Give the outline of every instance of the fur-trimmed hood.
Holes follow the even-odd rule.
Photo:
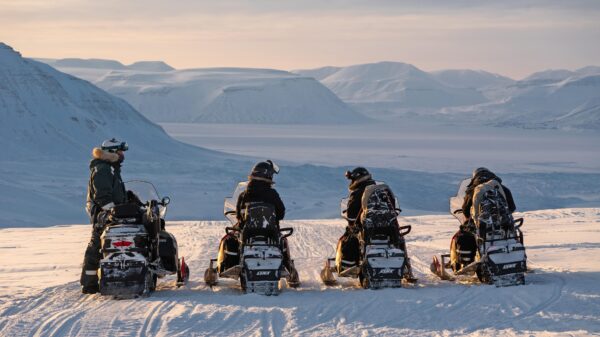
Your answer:
[[[110,163],[115,163],[119,161],[119,154],[106,151],[105,151],[100,148],[97,147],[93,149],[92,154],[93,159],[96,159],[109,162]]]

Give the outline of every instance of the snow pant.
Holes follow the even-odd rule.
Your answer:
[[[101,246],[101,231],[93,227],[91,238],[87,246],[84,256],[83,266],[80,280],[80,284],[84,287],[98,287],[98,271],[100,260],[102,259]]]
[[[287,238],[283,238],[282,243],[283,260],[283,264],[286,268],[287,270],[291,272],[294,267],[291,262],[291,256]]]
[[[477,246],[476,240],[474,234],[461,228],[454,235],[451,240],[450,253],[450,260],[451,266],[454,271],[457,271],[474,261],[476,256]]]
[[[352,267],[358,264],[360,260],[360,246],[358,238],[351,231],[347,229],[346,231],[338,241],[336,256],[336,264],[340,264],[339,268],[342,270]]]

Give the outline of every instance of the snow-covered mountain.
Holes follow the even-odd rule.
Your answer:
[[[594,73],[592,67],[586,72],[572,72],[567,70],[538,72],[505,88],[505,97],[501,100],[491,103],[453,109],[447,109],[448,113],[459,119],[474,121],[487,124],[503,126],[513,126],[531,128],[555,128],[600,129],[600,73]]]
[[[163,187],[163,192],[171,193],[173,187],[184,184],[195,190],[211,191],[211,187],[202,180],[192,182],[189,175],[204,175],[211,183],[227,181],[227,175],[238,175],[249,166],[243,157],[235,157],[181,143],[168,136],[161,127],[154,124],[139,113],[125,101],[109,94],[86,81],[58,71],[46,64],[25,58],[5,44],[0,45],[0,146],[4,151],[0,163],[0,225],[35,225],[55,223],[59,221],[82,221],[85,217],[82,207],[89,173],[87,166],[91,156],[91,150],[105,139],[115,137],[128,142],[130,149],[126,155],[124,179],[145,178]],[[176,207],[184,206],[186,200],[181,200]],[[174,181],[179,176],[184,180]]]
[[[506,86],[515,82],[515,80],[501,75],[480,70],[460,69],[451,69],[447,70],[434,71],[429,74],[433,75],[438,80],[446,85],[451,87],[462,88],[481,89],[493,87]]]
[[[85,79],[113,94],[126,100],[149,119],[156,122],[254,123],[277,124],[291,123],[314,124],[352,123],[366,121],[365,117],[351,109],[334,94],[319,82],[311,77],[301,76],[283,71],[267,69],[231,68],[218,68],[175,70],[156,63],[136,63],[127,67],[115,65],[111,70],[106,68],[109,63],[95,63],[90,61],[82,66],[82,62],[57,60],[50,64],[60,70]]]
[[[307,76],[316,76],[324,84],[339,96],[343,101],[350,103],[360,111],[372,113],[374,117],[383,111],[397,111],[403,109],[435,109],[444,107],[476,104],[488,101],[481,93],[471,88],[451,87],[443,83],[430,74],[408,64],[397,62],[378,62],[380,63],[362,64],[339,68],[331,67],[308,70],[298,70],[294,72]]]
[[[18,149],[18,151],[6,151],[2,158],[33,158],[57,156],[75,158],[89,155],[90,149],[106,138],[117,137],[125,139],[135,148],[150,153],[154,151],[172,151],[177,148],[188,147],[172,139],[159,127],[140,114],[126,102],[103,91],[88,82],[60,72],[43,63],[24,58],[10,47],[0,43],[0,116],[3,121],[0,125],[1,134],[0,147],[7,149]]]

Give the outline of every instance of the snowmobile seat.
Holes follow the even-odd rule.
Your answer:
[[[120,223],[140,223],[142,220],[142,212],[140,211],[140,207],[134,204],[130,203],[125,203],[127,204],[122,204],[114,206],[110,211],[110,216],[113,222]]]

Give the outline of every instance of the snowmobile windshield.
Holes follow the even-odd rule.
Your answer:
[[[348,198],[342,198],[340,202],[340,211],[341,217],[347,220],[347,214],[348,202]]]
[[[242,182],[239,182],[234,191],[232,197],[225,198],[224,205],[224,214],[227,219],[233,224],[237,224],[236,207],[238,198],[241,193],[246,190],[248,184],[247,180]]]
[[[152,183],[145,181],[135,180],[125,182],[126,189],[132,191],[139,198],[142,203],[147,204],[150,200],[155,200],[160,203],[161,199],[155,187]],[[161,218],[165,218],[167,207],[162,205],[158,205],[159,209]]]
[[[462,224],[466,220],[465,216],[460,212],[457,211],[462,210],[462,207],[467,188],[472,178],[466,178],[460,182],[458,191],[456,196],[450,198],[450,213],[458,219]]]

